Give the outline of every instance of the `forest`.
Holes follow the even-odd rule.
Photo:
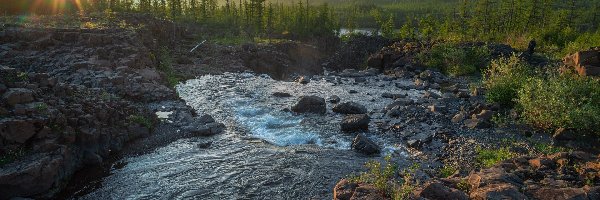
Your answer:
[[[530,40],[535,39],[545,51],[552,53],[562,53],[599,45],[600,1],[590,0],[432,0],[416,1],[412,0],[342,1],[310,1],[225,0],[223,1],[211,0],[85,0],[77,1],[71,0],[59,6],[44,5],[44,1],[26,0],[16,4],[3,3],[0,7],[4,14],[24,12],[43,13],[102,12],[108,9],[117,12],[135,12],[152,14],[158,17],[180,21],[195,22],[226,32],[228,36],[237,37],[241,36],[250,38],[261,37],[291,37],[289,38],[333,36],[339,33],[340,27],[349,30],[371,28],[385,37],[392,38],[409,38],[452,41],[490,41],[507,43],[519,48],[525,48]]]

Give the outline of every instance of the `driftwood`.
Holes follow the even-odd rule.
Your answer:
[[[202,41],[202,42],[197,44],[194,48],[189,51],[191,53],[198,48],[198,47],[206,42],[206,40]]]

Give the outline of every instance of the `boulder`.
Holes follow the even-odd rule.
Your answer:
[[[470,198],[465,193],[459,190],[452,188],[450,188],[438,182],[430,182],[432,183],[427,183],[422,189],[416,192],[417,199],[422,198],[423,198],[431,200],[445,200],[449,199],[456,200],[467,200]]]
[[[2,100],[8,104],[9,105],[13,106],[16,104],[30,103],[34,100],[33,96],[33,92],[29,89],[21,88],[11,88],[2,96]]]
[[[297,103],[297,104],[292,107],[291,110],[297,113],[306,113],[325,114],[326,112],[326,104],[325,99],[320,97],[314,96],[302,96]]]
[[[566,66],[574,68],[577,73],[583,76],[600,76],[600,48],[592,49],[586,51],[582,51],[566,56],[563,60],[563,62]]]
[[[354,102],[347,102],[343,103],[340,103],[333,107],[333,112],[344,114],[363,114],[367,113],[367,108],[364,106]]]
[[[352,148],[353,150],[367,155],[376,154],[380,153],[380,147],[374,142],[362,134],[358,134],[354,139],[352,144]]]
[[[359,183],[354,183],[349,181],[345,179],[342,179],[335,185],[333,199],[336,200],[379,200],[388,199],[384,193],[371,185]]]
[[[310,79],[304,76],[300,77],[297,81],[298,83],[303,84],[308,84],[310,81]]]
[[[346,132],[350,132],[364,130],[368,130],[369,122],[370,124],[370,119],[368,115],[364,114],[351,114],[344,116],[344,117],[341,123],[341,130]]]

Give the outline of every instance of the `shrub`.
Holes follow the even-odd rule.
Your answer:
[[[586,77],[580,77],[576,75],[568,74],[563,75],[555,75],[548,78],[542,78],[538,77],[529,79],[519,92],[518,102],[522,108],[522,116],[525,121],[540,128],[564,128],[595,132],[599,132],[598,127],[600,127],[600,83],[596,80]]]
[[[149,129],[151,129],[153,128],[153,124],[152,120],[143,116],[139,115],[130,115],[128,118],[130,123],[136,123],[145,127]]]
[[[398,167],[391,162],[391,157],[386,155],[384,164],[377,161],[370,161],[365,164],[369,171],[360,174],[360,175],[352,177],[349,180],[353,182],[370,184],[374,186],[379,190],[384,192],[395,200],[407,199],[412,191],[416,188],[412,174],[414,174],[418,167],[417,163],[402,172],[403,175],[399,177]]]
[[[435,68],[453,76],[460,76],[474,74],[488,64],[491,55],[489,50],[486,46],[480,47],[461,47],[451,44],[441,44],[433,46],[429,51],[419,53],[417,57],[419,61],[428,67]]]
[[[508,58],[500,58],[491,62],[490,67],[483,73],[483,86],[487,89],[486,96],[486,101],[493,103],[499,103],[501,106],[510,108],[514,106],[519,90],[527,80],[533,74],[530,66],[515,55]]]

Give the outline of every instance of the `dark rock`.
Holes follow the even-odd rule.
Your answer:
[[[202,125],[195,125],[185,126],[184,129],[185,130],[189,131],[192,135],[197,136],[212,136],[223,132],[225,128],[225,125],[221,123],[215,123],[210,123]]]
[[[292,95],[288,93],[280,92],[276,92],[272,94],[273,96],[282,98],[291,97],[292,97]]]
[[[536,199],[542,199],[563,200],[586,200],[588,199],[585,191],[581,188],[541,188],[536,190],[530,191],[531,196]]]
[[[9,119],[11,120],[0,121],[0,135],[4,140],[9,142],[24,143],[31,138],[36,134],[36,130],[35,125],[31,122],[26,120],[18,119]]]
[[[8,104],[9,105],[13,106],[16,104],[30,103],[34,100],[33,96],[33,92],[31,90],[23,88],[11,88],[2,96],[2,100]]]
[[[292,107],[291,110],[297,113],[306,113],[325,114],[326,112],[326,104],[325,99],[315,96],[302,96],[297,103],[297,104]]]
[[[520,192],[515,186],[509,184],[503,183],[505,184],[491,184],[484,187],[479,188],[472,192],[471,191],[470,198],[473,200],[522,200],[529,199],[525,195]],[[544,199],[546,198],[541,198]]]
[[[57,184],[56,180],[60,177],[60,170],[64,164],[63,158],[60,156],[45,155],[34,161],[29,161],[10,164],[12,165],[0,167],[0,199],[7,199],[18,196],[33,196],[47,191]]]
[[[491,127],[491,124],[488,122],[483,121],[476,119],[468,119],[464,121],[465,126],[472,129],[479,128],[487,128]]]
[[[410,105],[414,103],[414,101],[410,99],[397,99],[392,103],[387,105],[384,109],[386,111],[388,111],[394,108],[394,107],[401,106],[405,106]]]
[[[102,157],[97,154],[90,151],[85,151],[83,155],[82,161],[84,165],[93,166],[101,164],[103,160]]]
[[[336,95],[333,95],[329,97],[329,101],[330,103],[334,103],[335,104],[340,102],[341,100],[339,99],[341,98]]]
[[[406,97],[408,95],[404,94],[394,94],[385,92],[385,93],[382,94],[382,97],[385,98],[397,99]]]
[[[364,106],[354,102],[347,102],[339,104],[338,104],[332,108],[333,112],[344,114],[363,114],[367,113],[367,108]]]
[[[456,189],[450,188],[438,182],[432,182],[434,183],[429,183],[424,186],[422,190],[418,191],[417,192],[416,196],[419,197],[431,200],[445,200],[449,199],[456,200],[467,200],[470,198],[465,193],[461,191]]]
[[[209,148],[212,144],[213,143],[209,141],[207,142],[203,142],[198,144],[197,147],[203,149]]]
[[[556,140],[574,140],[577,138],[577,134],[575,130],[562,128],[558,128],[554,133],[552,137]]]
[[[341,179],[336,185],[334,189],[333,199],[336,200],[350,200],[353,195],[354,191],[358,186],[358,184],[357,183],[353,183],[345,179]]]
[[[359,92],[355,90],[349,90],[349,92],[348,90],[349,94],[355,94]]]
[[[7,89],[7,88],[4,84],[0,83],[0,95],[2,95]]]
[[[344,116],[344,117],[341,123],[341,130],[347,132],[357,131],[364,130],[368,130],[368,128],[370,120],[369,116],[365,114],[352,114]]]
[[[367,155],[376,154],[380,153],[380,147],[374,142],[362,134],[358,134],[354,139],[352,145],[352,149],[356,151]]]
[[[189,57],[185,56],[181,56],[183,57],[179,57],[177,60],[177,63],[180,64],[190,64],[188,65],[194,64],[193,59],[192,61]]]
[[[362,77],[355,77],[354,80],[354,82],[359,83],[366,82],[367,81],[366,78]]]
[[[452,117],[451,122],[456,123],[458,123],[465,119],[466,115],[467,114],[463,111],[460,111],[460,112],[453,116],[453,119]]]
[[[427,91],[426,91],[423,96],[423,98],[427,98],[438,99],[442,97],[442,96],[439,95],[433,92]]]

